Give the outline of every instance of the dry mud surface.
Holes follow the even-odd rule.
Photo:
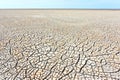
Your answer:
[[[120,11],[104,10],[0,10],[0,80],[120,80]]]

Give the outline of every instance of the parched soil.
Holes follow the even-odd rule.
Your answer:
[[[0,10],[0,80],[120,80],[120,11],[110,10]]]

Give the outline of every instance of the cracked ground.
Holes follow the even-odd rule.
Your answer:
[[[120,11],[114,10],[0,10],[0,80],[120,80],[120,15]]]

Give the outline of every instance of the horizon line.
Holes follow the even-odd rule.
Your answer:
[[[0,10],[120,10],[120,8],[0,8]]]

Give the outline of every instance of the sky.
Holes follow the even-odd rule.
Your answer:
[[[0,8],[80,8],[95,9],[120,9],[120,0],[0,0]]]

